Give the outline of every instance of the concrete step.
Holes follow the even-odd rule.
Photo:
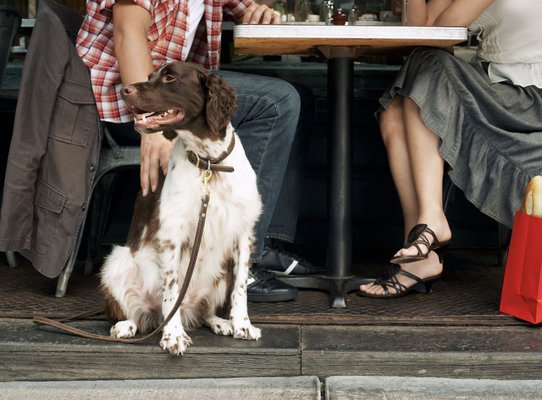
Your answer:
[[[542,380],[509,380],[421,378],[350,376],[335,376],[325,379],[325,400],[450,400],[454,399],[483,400],[535,400],[542,399]]]
[[[98,398],[104,400],[120,399],[143,400],[198,399],[215,400],[232,399],[255,400],[317,400],[321,399],[334,400],[446,400],[458,399],[479,400],[542,400],[542,380],[504,380],[429,378],[374,376],[333,376],[321,381],[317,376],[300,376],[298,377],[272,377],[193,379],[121,380],[16,382],[0,382],[0,392],[3,400],[22,400],[38,398],[42,400],[90,400]]]
[[[236,399],[251,400],[279,399],[298,400],[319,400],[321,396],[321,385],[318,377],[273,377],[271,378],[241,378],[219,379],[183,379],[171,380],[91,381],[24,382],[10,382],[0,383],[1,399],[6,400],[25,400],[29,399],[52,400],[115,400],[119,399],[142,400],[200,399],[211,400]]]

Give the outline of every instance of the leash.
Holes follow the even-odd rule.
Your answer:
[[[195,267],[202,239],[210,197],[210,193],[208,189],[208,183],[212,176],[213,170],[225,172],[233,172],[233,167],[216,165],[227,157],[233,149],[235,141],[234,140],[235,134],[233,134],[232,139],[226,151],[220,155],[217,160],[201,158],[192,152],[188,153],[190,161],[197,167],[204,170],[202,177],[202,182],[204,186],[205,192],[201,200],[198,222],[190,259],[185,278],[177,300],[169,314],[159,326],[151,332],[140,338],[117,338],[109,336],[97,334],[79,329],[67,324],[66,322],[78,320],[103,313],[100,311],[94,311],[82,313],[62,320],[55,320],[40,316],[33,316],[33,322],[39,325],[45,325],[54,327],[72,334],[86,338],[91,339],[113,342],[128,343],[139,343],[145,341],[159,333],[171,319],[179,309],[188,289]],[[190,160],[190,154],[195,155],[195,162]],[[205,168],[199,164],[203,161],[205,164]]]

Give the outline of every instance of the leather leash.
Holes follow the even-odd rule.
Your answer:
[[[179,309],[188,289],[195,267],[201,243],[207,212],[210,195],[208,189],[208,183],[212,175],[212,170],[227,172],[233,172],[233,167],[223,166],[218,166],[215,164],[224,160],[231,152],[234,146],[234,139],[235,135],[232,135],[232,139],[228,148],[218,159],[214,160],[201,159],[194,152],[189,152],[189,160],[197,167],[205,170],[202,176],[202,182],[206,191],[201,200],[201,204],[198,223],[191,255],[185,278],[177,300],[172,309],[166,318],[156,329],[142,337],[138,338],[117,338],[109,336],[97,334],[79,329],[69,325],[65,322],[76,320],[91,316],[98,315],[101,311],[86,312],[63,320],[55,320],[39,316],[33,316],[33,322],[37,324],[51,326],[69,333],[86,338],[112,342],[129,343],[138,343],[143,342],[154,336],[161,331]],[[193,162],[190,159],[190,154],[194,154],[198,162]],[[205,169],[200,163],[201,160],[205,161]]]

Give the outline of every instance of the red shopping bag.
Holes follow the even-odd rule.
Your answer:
[[[515,217],[501,296],[500,311],[535,324],[542,323],[542,218],[530,215],[518,210]]]

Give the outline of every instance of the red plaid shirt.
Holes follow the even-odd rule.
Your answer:
[[[185,44],[189,8],[187,0],[134,0],[134,2],[149,11],[151,15],[151,24],[148,31],[148,39],[154,66],[158,67],[166,62],[175,60],[190,61],[205,65],[208,69],[218,69],[220,60],[221,29],[223,14],[236,21],[240,21],[242,14],[255,0],[204,0],[204,15],[197,29],[193,44],[187,57],[183,60],[182,49]],[[77,37],[77,52],[90,70],[92,86],[101,120],[119,123],[132,121],[132,115],[126,108],[120,94],[122,84],[114,50],[113,35],[112,10],[115,0],[86,0],[87,13]]]

